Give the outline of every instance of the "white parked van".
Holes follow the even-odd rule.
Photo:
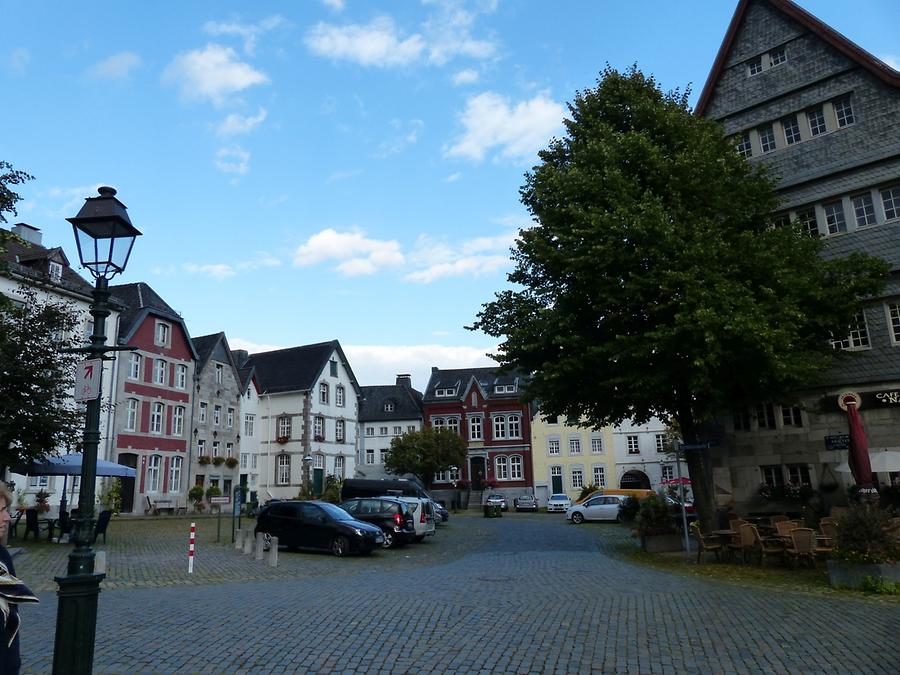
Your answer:
[[[408,503],[410,508],[413,512],[415,532],[415,541],[420,542],[424,540],[426,536],[434,536],[435,532],[435,515],[433,506],[430,500],[422,498],[408,496],[403,496],[395,497]]]

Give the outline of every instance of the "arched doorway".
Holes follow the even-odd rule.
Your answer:
[[[649,478],[644,472],[637,470],[629,470],[620,478],[620,489],[643,489],[647,490],[651,489],[651,484]]]
[[[135,477],[124,477],[119,479],[121,481],[120,488],[121,505],[120,510],[123,513],[132,513],[134,506]],[[133,453],[119,453],[117,460],[118,463],[137,470],[138,455]]]

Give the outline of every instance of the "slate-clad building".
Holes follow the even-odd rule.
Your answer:
[[[241,414],[240,407],[243,391],[242,383],[224,332],[198,337],[192,340],[197,356],[194,378],[193,402],[191,423],[193,444],[191,459],[192,484],[206,488],[214,485],[220,489],[222,495],[233,496],[233,488],[239,484],[239,455],[241,451]]]
[[[423,397],[422,393],[412,388],[410,374],[397,375],[396,384],[388,385],[362,386],[361,391],[359,417],[359,453],[357,459],[357,476],[369,478],[380,478],[391,476],[385,471],[384,462],[392,439],[411,431],[421,430],[423,425],[422,406]]]
[[[712,449],[717,493],[740,503],[754,502],[759,484],[782,485],[791,482],[826,488],[837,487],[850,477],[834,470],[847,459],[841,438],[847,433],[847,417],[837,404],[841,395],[850,391],[861,400],[860,411],[872,447],[900,449],[900,269],[900,74],[789,0],[740,0],[697,106],[697,113],[720,122],[749,161],[766,163],[778,182],[781,218],[799,222],[812,236],[825,237],[827,256],[844,256],[859,250],[885,258],[894,271],[881,297],[866,300],[847,335],[835,336],[833,347],[854,353],[792,401],[764,401],[751,408],[738,410],[713,433],[721,445]]]
[[[139,282],[109,287],[113,296],[119,298],[127,308],[121,314],[117,343],[134,347],[134,351],[119,353],[117,357],[117,391],[115,413],[115,462],[136,468],[136,477],[122,479],[122,513],[142,513],[158,500],[172,502],[177,506],[186,506],[189,440],[194,364],[197,356],[183,320],[147,283]]]

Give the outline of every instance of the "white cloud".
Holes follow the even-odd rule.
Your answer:
[[[298,267],[306,267],[330,260],[339,261],[336,269],[339,273],[349,276],[370,275],[382,269],[404,264],[404,257],[397,241],[379,240],[367,238],[362,231],[339,232],[331,228],[327,228],[313,235],[294,252],[294,265]]]
[[[458,72],[453,75],[452,80],[453,84],[457,86],[472,84],[478,81],[479,77],[478,71],[471,69],[465,69]]]
[[[221,263],[217,264],[204,264],[186,263],[183,267],[187,273],[208,276],[217,280],[223,280],[235,275],[235,269],[230,265]]]
[[[263,122],[267,117],[267,112],[265,108],[259,106],[258,113],[254,116],[244,116],[237,113],[231,113],[220,123],[216,131],[219,136],[229,136],[248,133]]]
[[[279,350],[285,348],[285,346],[260,343],[256,343],[239,337],[228,338],[228,343],[232,350],[236,350],[240,349],[245,350],[252,354],[262,352]]]
[[[242,262],[237,265],[237,270],[254,270],[262,268],[271,268],[280,267],[282,263],[281,259],[268,253],[260,252],[255,254],[253,258]]]
[[[255,24],[243,24],[235,21],[229,22],[218,22],[210,21],[205,24],[203,28],[205,32],[213,36],[233,35],[244,39],[244,51],[248,54],[253,54],[259,37],[263,34],[285,23],[285,21],[281,16],[273,15]]]
[[[561,129],[565,108],[542,93],[531,99],[512,104],[508,99],[494,92],[486,92],[468,99],[465,111],[459,117],[464,131],[444,153],[449,157],[459,157],[481,162],[490,149],[497,148],[501,158],[519,162],[534,160],[537,151],[546,146],[550,139]]]
[[[186,98],[210,99],[216,105],[222,105],[229,96],[256,85],[269,83],[269,79],[264,73],[239,60],[233,49],[210,43],[203,50],[194,50],[177,55],[163,72],[162,81],[166,84],[173,84],[180,87],[182,96]]]
[[[458,2],[443,2],[438,4],[439,9],[437,13],[424,23],[423,30],[427,39],[429,62],[442,65],[459,56],[477,59],[486,59],[495,55],[496,44],[491,40],[474,38],[472,32],[478,13],[465,10]]]
[[[16,75],[23,75],[29,63],[31,58],[29,50],[22,48],[15,48],[10,54],[8,63],[10,71]]]
[[[462,175],[460,172],[454,172],[446,177],[443,182],[452,183],[458,181]]]
[[[322,4],[323,4],[330,9],[337,12],[343,11],[345,7],[345,0],[322,0]]]
[[[397,374],[411,374],[413,387],[420,391],[424,390],[430,377],[432,365],[443,369],[485,367],[494,367],[498,364],[485,355],[489,352],[496,351],[496,346],[476,347],[433,344],[403,345],[362,345],[344,344],[343,347],[357,380],[364,385],[394,384]]]
[[[348,180],[362,174],[362,170],[358,169],[354,169],[352,170],[338,170],[333,172],[328,176],[327,181],[329,183],[338,182]]]
[[[125,51],[113,55],[89,68],[88,75],[93,78],[115,80],[125,79],[130,75],[132,70],[140,66],[142,62],[140,57],[136,54],[132,52]]]
[[[385,16],[375,18],[368,24],[351,24],[343,26],[337,26],[320,22],[309,31],[305,39],[308,48],[316,54],[336,61],[343,60],[354,62],[364,66],[385,67],[406,65],[419,59],[425,48],[424,40],[418,35],[402,38],[391,18]]]
[[[888,65],[896,71],[900,71],[900,56],[896,55],[890,55],[886,54],[879,57],[882,61]]]
[[[512,230],[499,235],[479,237],[454,244],[422,235],[417,241],[415,249],[409,257],[414,271],[407,273],[404,278],[408,282],[428,284],[443,278],[460,276],[477,277],[496,273],[510,267],[511,263],[509,252],[516,235]]]
[[[249,168],[250,153],[239,146],[235,145],[227,148],[221,148],[217,151],[214,162],[217,168],[222,172],[240,175],[244,175],[248,172]]]
[[[407,146],[415,144],[418,141],[419,135],[424,127],[424,122],[419,119],[413,119],[403,123],[399,120],[392,120],[391,125],[395,131],[393,136],[379,144],[377,156],[383,158],[401,153]]]
[[[88,197],[96,197],[98,188],[103,185],[108,185],[108,183],[97,183],[92,185],[69,187],[52,187],[39,193],[40,202],[49,215],[62,218],[69,217],[80,210]]]

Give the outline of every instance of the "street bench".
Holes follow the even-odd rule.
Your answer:
[[[168,512],[174,515],[182,514],[186,514],[187,510],[186,506],[182,506],[175,499],[159,499],[151,501],[151,499],[147,497],[148,506],[144,513],[153,513],[153,515],[159,515],[163,512]]]

